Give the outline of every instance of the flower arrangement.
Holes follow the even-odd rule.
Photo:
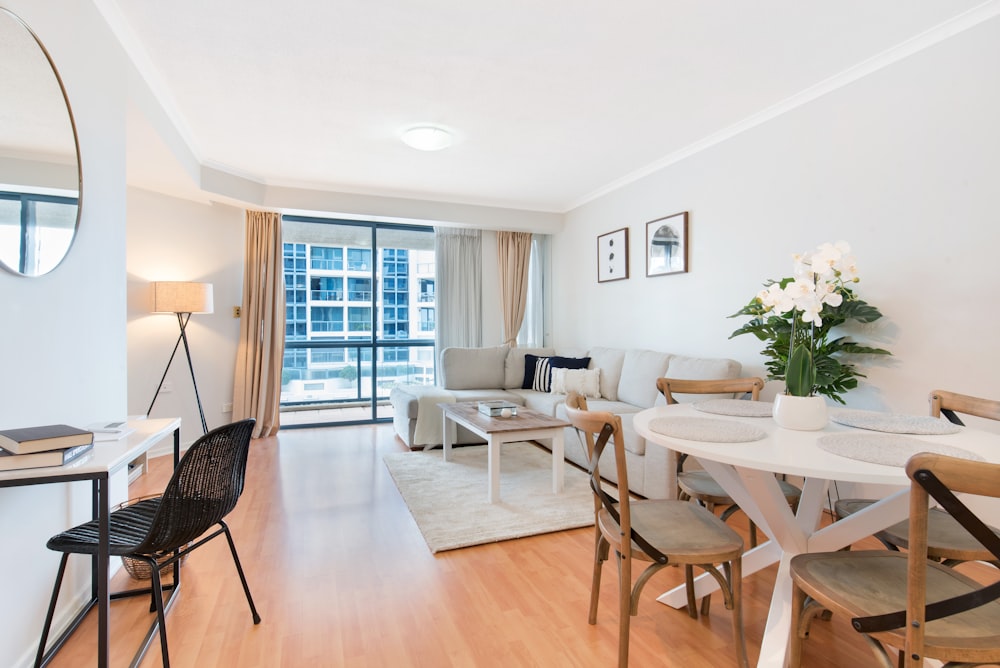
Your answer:
[[[786,381],[786,394],[797,396],[824,395],[843,404],[842,394],[857,387],[859,377],[866,377],[844,357],[857,354],[890,355],[888,350],[861,345],[844,336],[836,336],[831,330],[851,320],[861,323],[870,323],[883,317],[879,310],[857,297],[852,286],[859,282],[856,263],[846,242],[821,244],[812,254],[794,254],[794,276],[766,282],[764,288],[745,306],[731,317],[750,316],[751,320],[732,333],[730,338],[749,333],[768,344],[762,352],[770,379]]]

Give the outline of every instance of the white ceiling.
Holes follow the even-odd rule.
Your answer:
[[[947,35],[993,2],[978,0],[840,0],[836,3],[799,0],[506,0],[171,0],[96,0],[200,164],[273,185],[555,212],[564,212],[606,190],[854,78]],[[129,135],[129,181],[134,185],[167,192],[183,187],[158,135],[137,123]],[[397,140],[401,128],[424,121],[452,127],[458,139],[452,148],[430,154],[412,150]]]

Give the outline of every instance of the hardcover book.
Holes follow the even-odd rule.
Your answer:
[[[61,449],[25,454],[14,454],[0,448],[0,471],[5,471],[56,466],[60,466],[72,462],[93,449],[93,442]]]
[[[64,424],[55,424],[33,427],[0,430],[0,447],[11,453],[20,455],[60,449],[92,443],[94,437],[92,432],[80,429]]]
[[[482,414],[491,417],[497,417],[502,416],[505,409],[509,411],[509,416],[516,416],[519,406],[511,402],[503,400],[494,400],[492,401],[480,401],[478,404],[478,411]]]

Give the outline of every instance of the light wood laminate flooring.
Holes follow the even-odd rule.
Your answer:
[[[605,566],[597,625],[587,624],[593,543],[592,527],[431,555],[381,460],[384,454],[406,450],[387,425],[289,430],[252,443],[246,489],[229,522],[263,623],[254,626],[224,539],[219,539],[193,553],[183,567],[184,580],[180,596],[166,620],[174,667],[422,667],[605,667],[617,664],[617,584],[613,562]],[[658,594],[682,581],[682,571],[665,568],[647,586],[631,634],[631,666],[703,667],[732,665],[730,614],[716,595],[709,617],[695,620],[654,600]],[[803,665],[818,668],[872,665],[870,652],[845,619],[816,623],[805,648]],[[125,666],[151,619],[146,598],[112,603],[112,666]],[[746,631],[751,664],[756,662],[775,571],[774,566],[746,579],[744,587]],[[92,613],[52,663],[53,668],[96,665],[95,617]],[[169,457],[151,459],[150,470],[130,487],[132,497],[160,491],[170,473]],[[157,638],[141,666],[162,666]],[[123,570],[115,582],[128,581]],[[734,525],[745,533],[745,520]]]

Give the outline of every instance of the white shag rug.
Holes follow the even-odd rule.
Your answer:
[[[552,457],[549,451],[529,443],[517,442],[501,445],[500,467],[501,501],[495,504],[488,503],[487,450],[485,445],[453,448],[451,461],[444,463],[441,449],[384,455],[384,461],[432,553],[492,542],[593,525],[593,499],[586,473],[567,462],[564,469],[564,490],[560,495],[552,493]]]

